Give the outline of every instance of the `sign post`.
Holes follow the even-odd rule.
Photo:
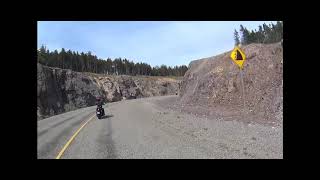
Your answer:
[[[231,53],[230,58],[231,56],[231,58],[239,68],[240,72],[240,75],[242,87],[242,94],[243,102],[244,110],[246,106],[245,105],[245,99],[244,95],[245,95],[244,89],[243,74],[243,66],[244,62],[246,59],[246,57],[243,51],[237,46],[236,46]]]
[[[245,92],[243,77],[243,71],[241,67],[240,70],[240,75],[242,87],[242,92],[243,102],[244,106],[243,104],[245,110],[246,107],[245,100],[245,94],[244,90]]]

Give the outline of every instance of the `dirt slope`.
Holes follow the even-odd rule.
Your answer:
[[[186,73],[182,81],[180,91],[180,98],[175,105],[180,106],[185,110],[197,114],[223,116],[235,116],[240,114],[239,111],[243,110],[243,105],[242,92],[239,69],[230,58],[231,50],[220,55],[193,61],[189,64],[189,69]],[[283,95],[283,49],[281,43],[273,44],[251,44],[240,48],[245,52],[247,59],[244,65],[243,75],[245,88],[245,100],[247,109],[244,110],[246,117],[250,117],[247,115],[255,115],[254,121],[265,123],[282,123]]]

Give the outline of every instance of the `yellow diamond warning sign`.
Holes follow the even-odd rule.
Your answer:
[[[230,56],[233,61],[241,68],[243,68],[243,64],[246,59],[246,57],[244,53],[244,52],[241,51],[239,47],[235,47],[231,53],[231,55]]]

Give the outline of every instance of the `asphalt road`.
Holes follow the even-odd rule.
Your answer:
[[[169,98],[174,98],[177,96],[165,96],[161,97],[156,97],[121,101],[104,105],[106,117],[99,120],[95,116],[95,106],[85,108],[55,116],[39,121],[38,122],[38,159],[54,159],[69,140],[80,127],[94,115],[94,118],[84,126],[64,152],[60,159],[144,159],[154,158],[158,159],[169,158],[189,158],[193,159],[204,158],[222,159],[243,158],[248,159],[282,158],[282,127],[274,127],[259,125],[246,125],[236,121],[224,121],[217,119],[205,119],[162,108],[156,102],[158,99],[164,101]]]

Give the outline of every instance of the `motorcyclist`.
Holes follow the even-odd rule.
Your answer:
[[[96,100],[96,105],[100,107],[102,107],[103,104],[104,106],[104,103],[101,97],[97,97]]]
[[[96,104],[98,108],[102,108],[102,112],[103,112],[102,114],[104,114],[104,110],[102,107],[102,105],[104,105],[103,99],[101,97],[97,97],[96,100]]]

